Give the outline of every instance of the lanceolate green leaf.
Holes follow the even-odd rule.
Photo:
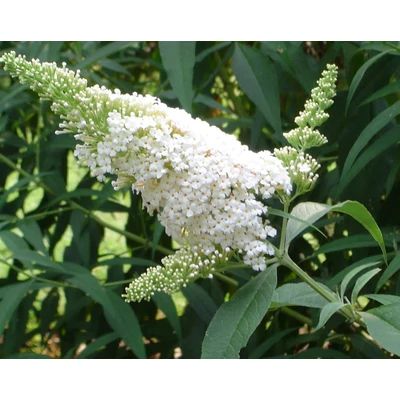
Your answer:
[[[339,196],[340,194],[349,183],[362,169],[366,165],[385,150],[400,140],[400,130],[398,126],[395,127],[377,140],[360,156],[361,151],[366,147],[368,143],[377,133],[400,113],[400,100],[382,112],[370,122],[368,126],[363,130],[352,147],[346,159],[337,191],[336,195]]]
[[[400,356],[400,303],[395,303],[367,311],[358,313],[361,315],[367,326],[368,332],[378,344],[388,351],[397,355]]]
[[[145,348],[143,342],[141,329],[135,314],[132,309],[122,298],[111,291],[107,290],[99,284],[98,280],[86,269],[76,264],[70,263],[62,263],[63,268],[70,274],[74,276],[67,280],[78,287],[85,292],[96,301],[101,304],[104,309],[106,317],[110,325],[119,335],[130,348],[135,355],[140,358],[146,358]]]
[[[193,91],[192,87],[193,75],[193,70],[195,62],[195,50],[196,42],[185,41],[183,42],[159,42],[160,53],[163,65],[166,71],[173,90],[180,102],[183,108],[190,113],[192,109]]]
[[[236,44],[234,54],[232,60],[232,68],[240,86],[250,99],[255,103],[266,119],[277,133],[281,133],[280,103],[279,98],[278,82],[274,66],[269,57],[257,50],[246,45]]]
[[[400,270],[400,254],[397,254],[393,259],[388,266],[384,271],[378,281],[375,290],[376,293],[383,285],[386,282],[399,270]]]
[[[286,305],[292,305],[308,307],[315,308],[322,308],[329,302],[310,287],[310,286],[303,282],[299,283],[288,283],[283,285],[276,289],[274,293],[272,298],[272,302],[274,307],[282,307]],[[325,288],[329,290],[326,286]]]
[[[291,214],[298,218],[307,221],[309,225],[313,223],[330,211],[334,211],[348,214],[356,220],[366,228],[373,238],[379,245],[382,251],[386,263],[387,261],[386,251],[385,247],[382,232],[374,219],[368,210],[361,203],[354,201],[345,201],[345,202],[332,206],[318,203],[308,202],[301,203],[294,207]],[[287,250],[291,241],[305,229],[308,226],[304,223],[290,219],[287,226],[285,245]]]
[[[119,337],[115,332],[111,332],[111,333],[106,334],[99,337],[93,342],[86,346],[86,348],[76,357],[79,358],[87,358],[96,352],[103,347],[114,341],[118,339]]]
[[[321,311],[318,325],[315,329],[316,331],[322,328],[332,315],[346,305],[341,302],[335,302],[333,303],[328,303]]]
[[[239,358],[239,352],[247,343],[251,335],[260,323],[268,309],[277,283],[277,267],[270,267],[263,271],[237,291],[229,302],[223,304],[217,312],[211,322],[206,332],[202,347],[202,358],[211,358],[215,359],[228,358]]]
[[[181,339],[181,327],[179,317],[174,303],[172,300],[171,296],[166,294],[162,292],[156,292],[152,297],[152,299],[156,304],[159,309],[164,313],[171,325],[174,329],[179,339]]]
[[[389,51],[382,52],[368,60],[357,72],[353,78],[353,79],[350,85],[347,99],[346,104],[346,114],[347,114],[349,106],[356,90],[360,83],[365,73],[369,67],[386,54],[392,50],[387,50]]]
[[[372,263],[367,263],[357,267],[351,270],[343,279],[340,286],[340,294],[342,301],[344,301],[344,297],[347,286],[349,283],[357,274],[366,269],[376,265],[378,263],[376,262],[370,262]]]
[[[204,289],[199,285],[194,283],[182,288],[182,292],[188,301],[190,305],[194,310],[199,317],[204,323],[209,324],[211,320],[216,312],[218,308],[214,301],[210,296],[205,289]]]
[[[378,268],[376,268],[364,274],[359,278],[357,280],[352,293],[351,298],[351,303],[354,305],[357,300],[359,293],[361,290],[368,282],[370,280],[378,273],[382,270]]]

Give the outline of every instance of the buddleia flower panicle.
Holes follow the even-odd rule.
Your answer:
[[[285,137],[291,145],[299,151],[304,151],[310,148],[320,146],[327,143],[327,138],[314,128],[323,124],[329,118],[329,114],[324,111],[333,104],[332,98],[336,95],[335,84],[337,77],[337,66],[328,64],[326,70],[322,72],[322,76],[317,82],[318,86],[311,91],[311,99],[306,101],[304,111],[300,112],[299,116],[294,119],[298,127],[289,132],[284,134]]]
[[[304,152],[313,147],[318,147],[327,143],[327,138],[318,131],[316,127],[322,125],[330,116],[324,111],[333,104],[332,98],[336,95],[335,84],[337,76],[337,66],[328,64],[326,70],[322,72],[322,77],[317,82],[318,86],[311,91],[311,99],[306,101],[304,109],[295,120],[298,127],[283,135],[293,147],[287,146],[283,148],[274,150],[274,155],[281,160],[287,169],[295,189],[290,196],[284,193],[279,197],[285,202],[309,191],[313,189],[318,178],[316,171],[320,168],[320,164],[313,158]]]
[[[86,80],[80,77],[80,73],[69,71],[64,63],[61,69],[54,63],[41,63],[37,60],[28,61],[12,52],[2,56],[1,60],[11,75],[26,83],[42,97],[53,101],[52,110],[61,117],[60,129],[57,133],[72,133],[78,141],[74,153],[80,164],[86,164],[94,177],[103,182],[108,174],[114,176],[113,185],[116,190],[126,186],[142,196],[144,206],[150,214],[156,212],[167,234],[195,255],[190,265],[206,261],[215,251],[241,255],[243,262],[257,270],[266,269],[265,256],[274,254],[274,250],[268,239],[276,235],[276,230],[270,226],[266,217],[269,208],[262,202],[278,193],[289,195],[292,187],[288,172],[281,160],[268,151],[254,153],[235,138],[199,119],[195,119],[183,110],[169,107],[153,96],[134,93],[124,95],[117,89],[113,91],[97,85],[89,88]],[[185,283],[188,278],[186,267],[177,265],[182,261],[179,253],[172,264],[168,260],[163,266],[151,270],[135,284],[147,288],[147,294],[161,287],[157,282],[158,277],[169,292]],[[143,295],[129,295],[126,299],[148,298],[143,291]],[[177,273],[168,275],[173,270]]]

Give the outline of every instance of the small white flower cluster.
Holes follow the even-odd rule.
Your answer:
[[[216,250],[211,254],[207,256],[201,256],[196,252],[183,248],[175,253],[162,259],[162,263],[164,267],[160,266],[152,267],[148,268],[146,272],[138,277],[125,289],[126,293],[123,297],[125,297],[127,302],[132,301],[139,302],[144,299],[148,302],[153,294],[158,291],[170,294],[175,293],[188,284],[193,282],[200,277],[205,278],[212,278],[214,273],[219,265],[226,265],[229,259],[226,252],[220,252]]]
[[[284,165],[288,166],[288,170],[291,180],[296,186],[296,196],[309,192],[315,184],[319,176],[316,172],[321,166],[313,157],[303,152],[298,152],[295,148],[288,146],[275,150],[275,156],[281,160]]]
[[[121,94],[119,90],[112,91],[97,85],[88,89],[86,81],[66,68],[57,68],[55,63],[41,63],[36,60],[29,62],[23,57],[8,53],[1,58],[7,69],[41,95],[53,101],[52,110],[64,120],[60,125],[61,133],[75,133],[75,137],[84,143],[76,146],[75,155],[81,163],[86,163],[95,177],[103,182],[107,173],[118,177],[113,184],[116,189],[132,184],[132,189],[142,195],[144,205],[150,213],[157,212],[160,221],[175,241],[191,247],[206,256],[217,250],[227,249],[231,252],[242,253],[244,262],[258,271],[266,267],[264,256],[273,254],[273,248],[266,238],[275,236],[276,232],[265,219],[267,208],[260,200],[269,198],[277,192],[289,194],[291,189],[289,176],[281,161],[268,151],[254,153],[244,146],[232,135],[225,134],[218,128],[198,119],[194,119],[183,110],[170,108],[151,95]]]

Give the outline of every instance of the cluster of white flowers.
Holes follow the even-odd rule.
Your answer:
[[[157,212],[160,221],[175,241],[187,245],[206,257],[216,250],[242,253],[244,262],[257,270],[265,269],[265,255],[273,255],[273,248],[266,238],[276,235],[276,230],[270,226],[265,218],[268,209],[261,200],[270,198],[276,191],[289,194],[291,189],[290,178],[281,161],[268,151],[254,153],[244,146],[232,135],[225,134],[218,128],[198,119],[194,119],[183,110],[170,108],[151,95],[142,96],[136,93],[129,95],[97,86],[87,88],[87,81],[65,68],[57,68],[55,63],[41,63],[37,60],[29,62],[23,57],[10,53],[2,57],[6,69],[26,83],[41,96],[53,101],[52,110],[63,118],[60,133],[75,133],[75,137],[84,143],[76,146],[75,155],[81,163],[86,163],[95,177],[102,182],[108,173],[117,177],[113,184],[116,189],[129,185],[142,196],[144,205],[150,213]]]

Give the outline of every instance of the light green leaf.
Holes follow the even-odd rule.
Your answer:
[[[229,302],[223,304],[218,310],[211,322],[206,332],[202,347],[202,358],[222,359],[223,358],[239,358],[239,352],[247,344],[248,340],[263,318],[268,310],[277,282],[277,267],[269,267],[243,286],[234,294]]]
[[[370,135],[375,135],[378,131],[368,129],[373,123],[385,113],[386,120],[385,125],[398,114],[400,114],[400,100],[391,107],[376,117],[363,131],[357,139],[349,153],[346,160],[337,190],[337,195],[338,197],[354,178],[364,169],[366,165],[377,157],[386,150],[395,144],[400,141],[400,127],[396,126],[388,132],[386,132],[373,143],[356,159],[360,152],[365,147],[372,136]],[[372,129],[381,129],[381,126],[374,125]],[[394,105],[396,109],[395,112],[391,110]],[[369,135],[365,137],[364,132]]]
[[[247,95],[256,105],[273,128],[279,135],[282,131],[280,112],[280,107],[278,83],[275,68],[269,57],[257,50],[248,46],[240,44],[236,44],[234,54],[232,58],[232,67],[235,75],[240,86]]]
[[[317,331],[322,328],[332,315],[346,305],[341,302],[332,302],[334,303],[329,303],[324,306],[321,311],[318,325],[315,329],[315,331]]]
[[[375,300],[384,305],[387,305],[396,303],[400,303],[400,296],[391,295],[379,294],[366,294],[365,297]]]
[[[192,108],[193,92],[192,86],[193,76],[193,71],[195,63],[195,50],[196,42],[185,41],[173,42],[165,42],[161,41],[159,44],[160,53],[163,66],[166,71],[173,90],[180,102],[182,107],[188,112],[191,113]]]
[[[300,234],[305,229],[323,216],[331,210],[331,206],[324,204],[312,202],[302,202],[294,207],[290,214],[297,219],[290,219],[287,225],[285,243],[286,250],[288,250],[290,244],[292,240]]]
[[[276,289],[272,297],[272,301],[274,308],[278,307],[282,307],[286,305],[291,305],[308,307],[315,308],[323,308],[329,302],[310,287],[310,286],[303,282],[299,283],[288,283],[283,285]],[[328,292],[330,289],[323,285]]]
[[[359,312],[367,326],[368,332],[378,344],[388,351],[397,355],[400,356],[400,302],[370,310],[367,312]]]
[[[162,292],[156,292],[152,297],[152,299],[156,304],[159,309],[163,312],[173,328],[174,328],[177,335],[180,340],[181,338],[181,327],[179,317],[174,303],[170,295]]]
[[[351,297],[351,303],[354,304],[357,300],[359,293],[361,290],[368,282],[370,280],[378,273],[382,270],[380,268],[376,268],[372,270],[367,272],[357,279],[356,283],[353,290]]]
[[[27,292],[30,288],[33,281],[29,279],[28,281],[20,283],[13,284],[6,287],[7,291],[2,298],[0,302],[0,338],[4,331],[5,327],[7,323],[10,319],[20,303],[25,296]]]
[[[88,344],[84,350],[78,354],[77,359],[87,358],[96,352],[103,347],[104,347],[110,343],[118,339],[119,337],[115,332],[111,332],[104,335],[100,336],[93,341],[92,343]]]
[[[375,291],[376,292],[378,292],[385,282],[387,282],[399,269],[400,271],[400,254],[397,254],[393,259],[388,266],[384,271],[382,275],[379,279],[376,286]]]
[[[371,262],[359,266],[353,269],[344,277],[340,286],[340,295],[342,302],[344,301],[344,297],[347,286],[353,277],[354,277],[360,272],[377,264],[377,262]]]
[[[291,214],[298,218],[307,221],[310,225],[330,211],[334,211],[344,213],[351,216],[366,228],[373,238],[379,245],[382,251],[385,262],[387,262],[387,258],[385,246],[382,233],[376,222],[368,210],[359,202],[349,200],[339,204],[331,206],[323,204],[311,202],[307,202],[301,203],[294,207]],[[286,250],[288,250],[291,241],[308,226],[304,223],[290,219],[288,222],[285,241]]]
[[[392,50],[388,50],[386,51],[378,54],[370,59],[365,63],[363,65],[357,72],[353,78],[349,88],[348,96],[346,101],[346,105],[345,112],[347,114],[349,106],[356,90],[368,68],[372,65],[378,60],[385,55],[391,51]]]

